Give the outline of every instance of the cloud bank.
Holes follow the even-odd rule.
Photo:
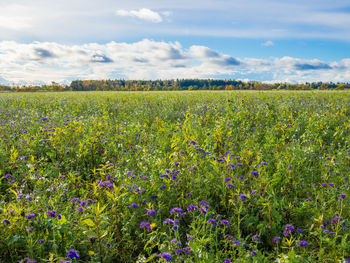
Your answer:
[[[350,82],[350,58],[345,58],[339,61],[326,62],[316,59],[310,60],[288,57],[266,59],[250,58],[239,58],[231,56],[201,45],[193,45],[186,49],[178,42],[167,42],[144,39],[144,40],[132,43],[116,42],[109,42],[105,44],[92,43],[79,45],[65,45],[54,42],[36,42],[25,44],[12,41],[0,41],[0,83],[38,83],[54,81],[66,83],[76,79],[162,79],[191,78],[224,78],[267,81],[295,82],[318,81]]]

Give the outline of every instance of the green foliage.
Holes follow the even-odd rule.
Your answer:
[[[195,92],[113,92],[0,94],[0,262],[58,262],[66,260],[74,262],[166,262],[171,256],[171,262],[223,262],[227,259],[238,262],[343,262],[350,257],[349,218],[350,192],[349,188],[350,166],[349,134],[350,130],[350,97],[348,91],[234,91],[199,91]],[[185,85],[200,86],[201,82],[179,82]],[[207,82],[206,87],[212,87],[213,83]],[[165,83],[168,88],[173,83]]]

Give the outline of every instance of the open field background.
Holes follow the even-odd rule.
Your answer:
[[[296,91],[261,92],[257,91],[213,92],[196,92],[115,92],[0,94],[0,262],[66,262],[166,262],[271,262],[288,256],[290,262],[344,262],[350,257],[349,212],[350,144],[350,92],[346,91]]]

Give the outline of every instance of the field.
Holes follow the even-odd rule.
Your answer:
[[[0,262],[232,262],[350,262],[350,192],[349,188],[350,168],[350,91],[307,91],[223,92],[116,92],[0,94]]]

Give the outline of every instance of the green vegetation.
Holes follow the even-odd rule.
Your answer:
[[[345,262],[350,256],[350,192],[349,188],[350,168],[350,93],[346,91],[235,91],[193,92],[113,92],[0,94],[0,262],[232,262],[296,262]]]
[[[350,88],[350,83],[327,83],[319,82],[299,84],[281,83],[268,84],[255,81],[245,82],[238,80],[199,79],[179,79],[177,80],[157,80],[153,81],[141,80],[80,80],[72,81],[70,85],[62,85],[54,82],[50,85],[32,86],[0,86],[0,91],[15,92],[55,91],[163,91],[186,90],[328,90],[342,90]]]

